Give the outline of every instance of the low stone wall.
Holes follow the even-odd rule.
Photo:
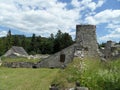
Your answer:
[[[32,67],[36,64],[29,62],[7,62],[3,63],[3,66],[13,68],[34,68]]]
[[[74,88],[66,89],[67,90],[90,90],[86,87],[78,87]]]
[[[88,87],[82,87],[80,86],[80,82],[76,82],[75,84],[77,85],[73,88],[63,88],[59,89],[57,85],[58,84],[51,84],[50,88],[48,89],[51,90],[89,90]]]

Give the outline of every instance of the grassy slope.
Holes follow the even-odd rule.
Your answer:
[[[0,90],[48,90],[50,84],[52,80],[56,75],[59,70],[60,69],[34,69],[18,68],[14,69],[12,68],[8,68],[0,67]]]
[[[81,86],[85,86],[89,88],[91,90],[120,90],[120,59],[114,61],[104,62],[102,63],[100,60],[90,59],[81,60],[77,58],[75,58],[73,62],[64,70],[60,70],[59,73],[59,74],[53,81],[53,83],[56,83],[61,85],[61,87],[74,87],[76,81],[79,81],[81,85]]]

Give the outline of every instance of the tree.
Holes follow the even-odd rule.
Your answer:
[[[54,34],[52,32],[50,35],[50,39],[54,39]]]
[[[25,38],[24,34],[21,42],[21,46],[25,48],[23,49],[26,49],[26,36]]]
[[[67,47],[71,45],[72,43],[73,45],[73,41],[71,36],[67,33],[63,33],[62,36],[61,41],[62,45],[62,49]]]
[[[52,54],[61,50],[67,47],[73,43],[71,36],[67,33],[62,33],[59,29],[56,35],[54,37],[54,34],[51,34],[49,38],[38,36],[37,37],[34,33],[32,36],[33,37],[26,37],[23,35],[11,35],[11,30],[9,30],[6,37],[0,38],[0,55],[4,54],[7,50],[11,48],[12,45],[16,46],[20,46],[24,47],[25,50],[30,54],[42,53],[43,54]]]
[[[1,38],[0,40],[0,57],[2,55],[3,51],[2,52],[3,48],[2,43],[3,45]]]
[[[55,37],[54,44],[54,53],[57,52],[61,50],[61,43],[62,33],[59,29]]]
[[[105,47],[106,43],[101,42],[103,43],[99,44],[99,48],[104,47]]]
[[[10,28],[7,34],[6,40],[6,44],[5,47],[6,45],[6,50],[10,49],[12,45],[12,38],[11,31]]]
[[[73,41],[71,36],[67,33],[62,33],[59,29],[55,37],[54,42],[54,52],[57,52],[71,45],[72,43],[73,45]]]
[[[20,42],[19,37],[18,35],[14,35],[12,38],[12,45],[15,46],[20,46]]]
[[[33,33],[31,40],[30,47],[30,51],[33,53],[31,54],[36,54],[37,50],[36,37],[35,33],[34,35]]]
[[[48,53],[54,53],[54,48],[53,50],[54,46],[54,34],[51,34],[49,40],[49,44],[50,52]]]
[[[39,37],[36,37],[36,50],[37,48],[36,53],[41,53],[41,47],[40,49],[41,45],[41,36],[37,36]]]

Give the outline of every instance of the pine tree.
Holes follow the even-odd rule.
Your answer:
[[[37,44],[36,40],[36,36],[37,35],[33,34],[31,40],[30,47],[30,51],[31,49],[32,54],[36,54],[37,50],[37,46],[36,42]]]
[[[5,47],[6,45],[6,50],[10,49],[12,45],[12,38],[11,31],[10,28],[7,34],[6,40],[6,44]]]
[[[21,46],[25,48],[23,49],[26,49],[26,36],[25,38],[24,34],[21,42]]]
[[[18,35],[14,35],[12,38],[12,45],[15,46],[20,46],[20,40]]]

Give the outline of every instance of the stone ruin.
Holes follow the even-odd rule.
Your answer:
[[[71,88],[66,88],[62,89],[63,90],[90,90],[86,87],[82,87],[79,82],[76,82],[75,85],[75,87]],[[50,90],[61,90],[61,89],[59,89],[57,85],[55,84],[51,84],[50,88],[48,89]]]
[[[94,25],[77,25],[76,28],[76,43],[75,43],[72,45],[52,55],[45,59],[44,59],[36,64],[36,67],[41,68],[39,67],[50,68],[65,68],[67,65],[68,64],[71,62],[72,62],[73,58],[76,57],[84,58],[85,57],[97,57],[98,55],[98,46],[96,38],[96,26]]]
[[[115,42],[111,41],[107,41],[105,45],[105,47],[101,47],[100,50],[100,51],[102,54],[102,56],[100,56],[107,60],[110,59],[112,59],[120,57],[120,45],[117,45]]]
[[[11,58],[20,57],[27,57],[28,55],[26,51],[25,51],[23,47],[15,46],[13,46],[2,56]]]
[[[96,38],[96,26],[94,25],[77,25],[76,28],[76,42],[72,45],[52,55],[47,57],[47,58],[42,59],[41,61],[35,64],[31,63],[8,63],[4,66],[15,67],[13,68],[18,67],[25,67],[40,68],[64,68],[71,62],[72,62],[74,57],[78,57],[82,58],[89,57],[96,57],[100,56],[98,54],[98,46]]]
[[[98,54],[98,46],[96,36],[96,26],[92,25],[77,25],[76,28],[76,42],[77,46],[75,48],[75,53],[78,52],[79,54],[79,52],[83,53],[77,56],[81,57],[79,56],[82,55],[83,58],[83,56],[88,57],[93,57],[98,56],[97,52]]]

